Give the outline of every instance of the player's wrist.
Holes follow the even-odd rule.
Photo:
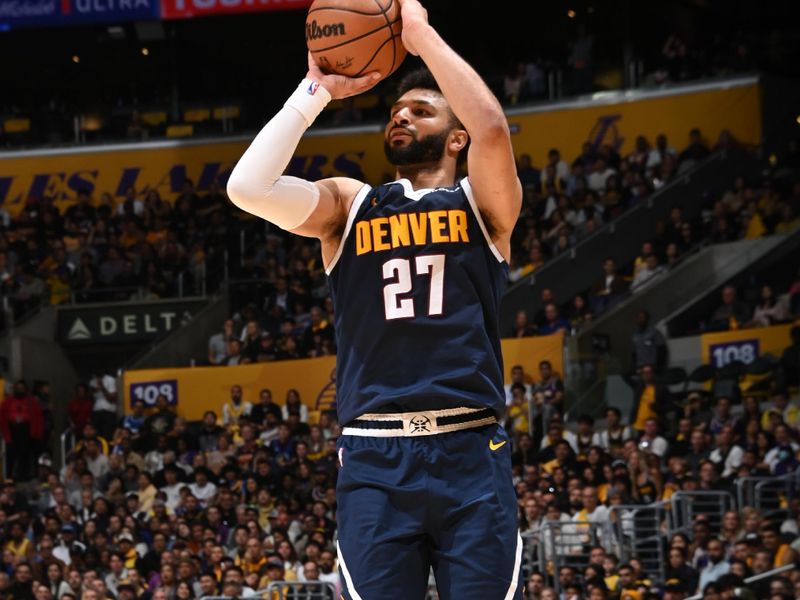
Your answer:
[[[287,100],[285,105],[297,110],[303,117],[309,127],[330,101],[332,97],[329,91],[323,87],[319,81],[306,77],[300,83],[297,88]]]

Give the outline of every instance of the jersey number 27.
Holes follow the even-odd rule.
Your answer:
[[[392,281],[384,286],[383,291],[385,310],[386,320],[413,318],[416,316],[413,298],[401,296],[411,293],[413,286],[411,268],[412,259],[395,258],[384,263],[382,268],[383,279]],[[432,316],[441,315],[443,310],[443,296],[445,261],[445,254],[415,256],[414,260],[415,276],[430,276],[430,288],[427,315]]]

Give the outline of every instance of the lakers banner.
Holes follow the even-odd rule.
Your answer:
[[[679,150],[688,145],[688,131],[697,126],[712,144],[723,129],[728,129],[738,141],[749,144],[759,144],[761,135],[760,90],[754,78],[733,83],[698,86],[682,92],[638,92],[636,98],[618,102],[598,101],[554,104],[509,115],[515,152],[531,154],[535,166],[543,167],[549,148],[558,148],[565,160],[570,161],[579,154],[585,141],[596,147],[609,144],[624,155],[632,149],[637,135],[644,134],[652,143],[658,134],[666,134],[669,144]],[[180,191],[186,178],[192,179],[201,193],[214,181],[225,182],[236,162],[252,139],[248,137],[215,142],[177,141],[134,144],[88,149],[0,153],[0,204],[13,215],[17,214],[27,199],[49,196],[62,208],[73,201],[78,190],[89,190],[97,200],[102,192],[108,192],[119,202],[130,187],[141,195],[154,188],[167,200],[173,200]],[[288,174],[312,180],[334,176],[346,176],[378,184],[394,178],[394,171],[384,157],[382,133],[378,125],[340,131],[313,131],[302,140],[287,169]]]
[[[262,389],[269,389],[278,403],[283,405],[288,390],[295,389],[310,410],[325,410],[335,405],[335,357],[320,358],[226,367],[206,367],[128,371],[123,374],[123,385],[125,397],[125,411],[129,412],[133,401],[142,400],[149,406],[154,405],[157,397],[163,394],[171,404],[175,405],[178,414],[188,420],[201,420],[205,411],[213,410],[219,417],[224,403],[230,400],[230,390],[233,385],[241,385],[244,399],[251,402],[256,401]],[[550,336],[502,340],[504,361],[509,372],[511,365],[521,364],[527,373],[538,373],[539,360],[550,360],[556,373],[563,373],[563,331]]]
[[[749,364],[762,355],[769,353],[779,358],[785,348],[791,345],[790,329],[796,324],[786,324],[768,327],[745,329],[705,334],[701,335],[701,351],[704,364],[710,364],[718,368],[737,361]]]
[[[756,80],[743,80],[739,86],[695,86],[682,93],[667,91],[651,94],[644,92],[626,101],[601,101],[589,106],[581,103],[509,117],[510,125],[514,133],[513,142],[516,154],[527,153],[531,155],[534,166],[541,167],[546,163],[549,148],[558,148],[563,159],[569,163],[580,154],[584,143],[589,142],[595,149],[608,144],[624,156],[632,151],[637,135],[644,135],[653,146],[657,135],[665,133],[669,144],[679,152],[689,144],[689,130],[698,127],[709,146],[713,146],[722,130],[727,129],[741,144],[756,145],[761,142],[761,92]]]

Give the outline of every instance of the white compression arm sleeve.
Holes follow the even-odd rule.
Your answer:
[[[313,183],[292,176],[282,176],[303,134],[331,99],[330,94],[316,82],[304,79],[282,108],[263,128],[240,159],[232,172],[227,184],[227,191],[230,199],[239,208],[264,219],[286,230],[292,230],[303,224],[314,211],[319,201],[319,190]]]

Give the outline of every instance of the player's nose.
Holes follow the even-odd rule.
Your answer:
[[[409,110],[406,108],[402,108],[394,113],[391,119],[392,126],[402,125],[406,125],[410,122],[409,115]]]

